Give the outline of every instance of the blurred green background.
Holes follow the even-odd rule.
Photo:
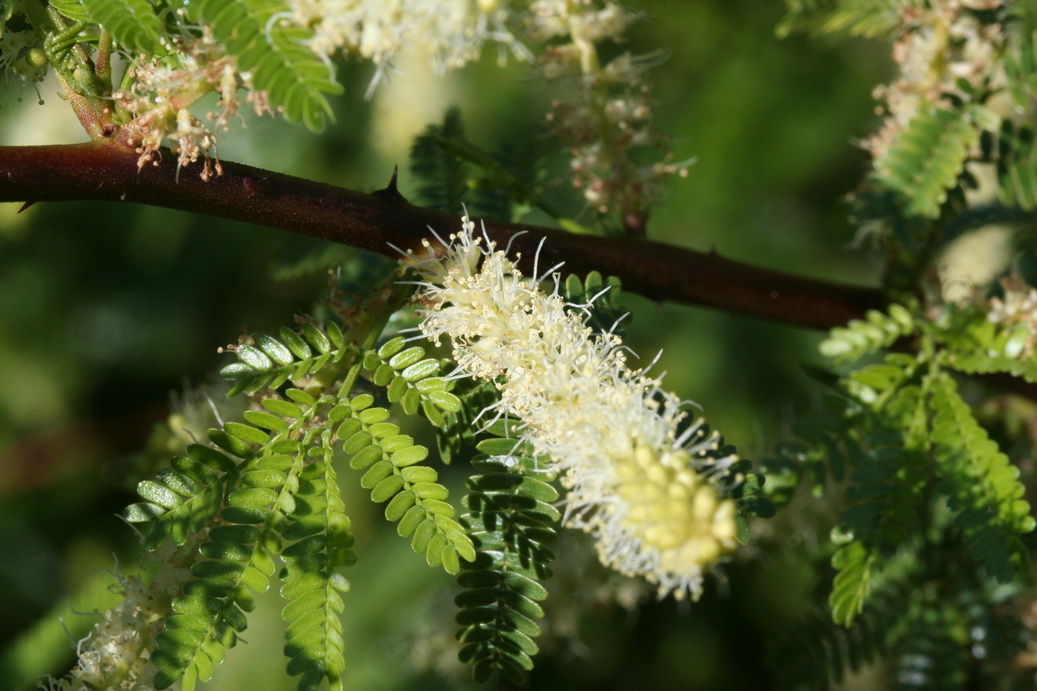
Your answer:
[[[87,612],[113,606],[111,569],[131,569],[138,554],[136,538],[116,516],[133,498],[134,458],[185,382],[205,383],[227,359],[216,350],[246,332],[271,332],[321,297],[328,279],[320,274],[273,281],[272,270],[322,248],[319,242],[277,231],[132,205],[90,203],[0,207],[0,563],[0,642],[8,652],[0,661],[0,688],[15,688],[43,673],[62,674],[73,658],[74,643],[96,619]],[[854,236],[842,197],[855,186],[869,162],[853,142],[875,127],[870,91],[891,72],[884,46],[773,36],[782,5],[772,1],[672,1],[626,3],[644,12],[626,47],[636,53],[665,49],[668,59],[652,72],[656,127],[673,137],[676,159],[698,158],[686,179],[673,179],[648,228],[653,238],[809,276],[875,284],[878,264],[851,246]],[[751,689],[773,685],[766,650],[805,610],[817,579],[795,546],[814,530],[805,514],[760,527],[761,538],[709,581],[704,599],[692,605],[658,601],[636,585],[600,572],[586,539],[569,535],[546,608],[548,629],[530,688]],[[362,99],[372,67],[351,65],[342,69],[348,95],[337,102],[337,124],[318,138],[280,121],[252,119],[225,138],[220,157],[366,191],[383,187],[397,163],[405,196],[415,189],[405,166],[412,137],[459,104],[471,139],[489,150],[540,128],[551,98],[520,63],[498,68],[492,47],[485,61],[442,79],[431,79],[404,57],[370,102]],[[647,362],[661,349],[668,388],[701,404],[708,419],[748,458],[759,458],[818,397],[800,366],[816,360],[817,333],[627,296],[634,318],[628,327],[628,342]],[[357,475],[345,467],[340,473],[359,544],[345,616],[349,689],[466,688],[469,674],[454,661],[451,578],[425,567],[356,486]],[[232,652],[208,689],[294,689],[283,672],[277,603],[270,601],[254,614],[243,644]],[[59,143],[85,139],[50,82],[40,87],[47,105],[37,108],[33,92],[6,93],[0,109],[0,144]]]

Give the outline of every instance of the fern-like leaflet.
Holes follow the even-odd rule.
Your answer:
[[[891,35],[902,23],[901,14],[904,9],[916,4],[916,0],[786,0],[788,12],[776,30],[779,36],[786,36],[794,31],[804,31],[815,34],[823,34],[843,31],[855,36],[873,37]]]
[[[820,346],[821,353],[841,363],[858,359],[865,355],[888,347],[897,340],[913,333],[917,327],[915,318],[907,308],[895,303],[888,307],[888,314],[874,310],[868,310],[865,320],[851,320],[846,327],[839,327],[832,329],[828,337]]]
[[[873,366],[855,374],[858,384],[865,382],[875,387],[869,397],[872,413],[862,418],[862,443],[853,461],[854,470],[845,494],[850,504],[842,513],[837,538],[842,544],[833,556],[832,563],[836,573],[829,601],[834,621],[848,626],[862,610],[877,574],[888,567],[891,556],[897,551],[905,549],[911,536],[920,529],[927,505],[927,428],[922,390],[918,385],[903,383],[910,379],[913,360],[904,356],[890,355],[886,364]],[[882,369],[884,373],[877,377],[868,371]]]
[[[346,344],[342,330],[333,322],[329,322],[323,330],[309,323],[304,326],[302,336],[284,326],[279,332],[280,339],[265,335],[255,336],[253,345],[241,344],[234,348],[239,361],[223,367],[220,373],[223,378],[235,384],[227,395],[234,395],[242,391],[252,393],[262,389],[276,389],[287,381],[297,382],[304,377],[315,375],[327,365],[337,363],[347,356],[354,355],[360,352],[354,347]]]
[[[978,131],[963,112],[934,105],[919,111],[899,134],[896,139],[874,163],[878,178],[887,187],[901,195],[908,213],[929,218],[938,218],[949,189],[954,187],[964,167],[969,150],[978,137]]]
[[[888,652],[892,644],[892,634],[908,615],[902,604],[911,595],[903,579],[887,582],[876,590],[859,616],[848,626],[837,625],[829,618],[816,614],[807,616],[773,647],[771,656],[778,674],[778,688],[788,691],[814,690],[826,691],[843,680],[848,672],[856,672]]]
[[[417,188],[417,203],[424,207],[446,211],[457,210],[465,201],[469,190],[467,165],[458,157],[439,145],[440,138],[464,138],[464,128],[459,109],[455,107],[447,111],[441,124],[428,126],[423,133],[416,137],[410,152],[410,166],[412,173],[420,183]]]
[[[976,421],[968,405],[962,400],[950,375],[942,373],[934,377],[929,404],[933,416],[932,439],[937,469],[949,498],[949,507],[957,512],[955,520],[971,544],[973,557],[985,564],[987,571],[1001,582],[1009,582],[1016,572],[1026,567],[1026,552],[1016,535],[1032,532],[1037,523],[1031,515],[1029,503],[1024,499],[1025,487],[1019,480],[1019,471]]]
[[[1037,384],[1037,359],[1025,351],[1033,338],[1032,329],[1026,321],[1011,325],[997,324],[988,319],[988,312],[973,305],[961,305],[949,305],[937,321],[929,327],[929,331],[942,347],[938,355],[940,364],[948,368],[969,374],[1007,373]]]
[[[82,6],[93,20],[112,35],[117,43],[128,50],[153,55],[161,51],[161,40],[165,32],[165,27],[155,12],[154,5],[146,0],[81,0]]]
[[[980,139],[982,160],[993,163],[996,169],[998,185],[997,190],[999,200],[1005,205],[1016,206],[1024,210],[1031,211],[1037,207],[1037,143],[1031,126],[1014,124],[1009,120],[1005,120],[997,132],[984,131]]]
[[[291,524],[281,533],[285,541],[295,541],[281,552],[285,565],[281,572],[281,594],[287,603],[282,616],[287,623],[285,654],[290,658],[287,667],[288,674],[300,676],[298,687],[300,691],[316,689],[326,677],[332,690],[342,689],[341,673],[344,667],[342,622],[339,615],[345,607],[340,594],[348,590],[349,582],[336,570],[356,562],[351,548],[354,542],[331,462],[330,434],[324,433],[319,460],[306,465],[301,472],[299,488],[295,496],[296,508],[290,518]]]
[[[322,131],[326,118],[333,119],[333,112],[324,94],[340,95],[342,87],[335,81],[330,67],[306,47],[305,42],[312,37],[312,33],[300,27],[286,25],[276,19],[279,13],[290,14],[289,6],[279,0],[200,0],[183,4],[190,20],[210,26],[214,36],[237,61],[238,70],[251,72],[254,89],[265,91],[272,107],[283,107],[285,118],[290,122],[303,121],[311,131]]]
[[[217,450],[196,443],[187,447],[187,455],[175,455],[171,461],[172,469],[161,469],[154,480],[140,481],[137,491],[146,502],[132,504],[125,509],[124,516],[131,523],[153,522],[144,539],[145,549],[154,550],[168,537],[177,545],[183,545],[191,534],[199,531],[220,509],[226,484],[224,474],[234,470],[237,464],[233,459]]]
[[[471,664],[475,681],[485,682],[496,669],[513,682],[522,683],[524,672],[533,668],[532,657],[539,650],[533,640],[541,631],[535,621],[544,615],[538,602],[547,598],[547,591],[540,582],[551,575],[548,565],[555,557],[547,546],[556,540],[554,527],[562,517],[552,505],[559,497],[557,490],[543,479],[528,445],[507,437],[511,429],[501,420],[488,430],[499,437],[481,441],[477,448],[481,453],[471,462],[477,474],[468,479],[469,494],[463,499],[468,511],[462,518],[476,545],[476,558],[458,575],[458,583],[466,590],[454,599],[460,609],[456,620],[463,627],[457,635],[463,646],[459,654],[461,661]]]
[[[448,573],[456,573],[460,567],[459,558],[470,561],[476,557],[471,540],[453,517],[455,509],[447,502],[448,490],[437,482],[438,474],[433,468],[418,464],[428,456],[428,449],[415,443],[412,437],[400,433],[397,425],[387,422],[390,413],[384,408],[373,406],[374,398],[368,394],[360,394],[346,404],[337,405],[329,414],[329,423],[338,424],[335,434],[342,442],[342,448],[349,456],[352,469],[365,471],[360,481],[362,486],[370,491],[372,500],[379,503],[386,503],[385,513],[387,520],[398,521],[398,532],[403,537],[410,537],[413,550],[424,554],[430,566],[442,565]]]
[[[159,669],[155,687],[164,689],[182,677],[184,689],[192,689],[195,681],[211,679],[213,667],[222,660],[222,648],[231,647],[247,625],[245,613],[254,607],[253,594],[267,590],[277,557],[283,552],[280,534],[297,508],[296,498],[312,432],[305,431],[319,410],[329,404],[329,398],[316,399],[294,388],[290,394],[301,406],[300,415],[289,423],[275,416],[259,418],[269,429],[242,423],[227,423],[222,431],[215,430],[209,435],[213,442],[242,459],[228,476],[225,506],[199,551],[207,558],[194,563],[191,571],[195,578],[185,585],[184,594],[172,602],[173,613],[167,620],[152,659]]]
[[[425,358],[425,349],[419,346],[414,346],[404,349],[405,341],[401,336],[384,343],[377,351],[368,351],[363,358],[363,367],[371,373],[372,380],[376,386],[386,387],[388,399],[392,403],[399,403],[407,415],[413,415],[420,411],[435,427],[442,427],[446,422],[444,413],[457,413],[461,408],[461,400],[449,391],[450,383],[438,376],[441,366],[441,362],[433,358]]]

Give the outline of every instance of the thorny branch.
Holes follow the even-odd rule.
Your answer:
[[[168,155],[157,165],[138,166],[138,156],[101,141],[74,145],[0,147],[0,202],[89,201],[125,201],[175,209],[281,229],[396,257],[391,246],[417,250],[432,228],[442,236],[460,228],[459,216],[413,206],[396,191],[395,177],[386,189],[367,194],[239,164],[223,162],[223,176],[205,183],[195,175],[177,173],[174,155]],[[486,233],[502,244],[515,236],[511,248],[522,253],[523,270],[530,271],[541,240],[547,238],[539,258],[540,271],[564,261],[566,271],[581,274],[594,270],[621,278],[624,289],[657,300],[693,304],[803,327],[827,329],[861,317],[869,309],[882,307],[885,301],[881,290],[811,279],[736,262],[719,256],[632,237],[612,238],[570,234],[559,230],[485,219]]]

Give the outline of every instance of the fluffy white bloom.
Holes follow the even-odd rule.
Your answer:
[[[157,668],[149,659],[156,637],[161,632],[164,619],[169,612],[171,600],[180,593],[183,585],[192,576],[184,559],[192,558],[194,549],[204,536],[199,534],[193,537],[181,555],[168,543],[145,559],[159,562],[159,568],[148,585],[136,575],[122,576],[116,573],[117,583],[113,588],[122,594],[124,599],[115,609],[105,611],[90,633],[80,641],[77,647],[77,663],[67,677],[58,679],[47,677],[40,681],[39,687],[45,691],[86,691],[90,689],[152,691]]]
[[[658,585],[660,594],[699,595],[703,570],[736,547],[736,510],[733,500],[724,497],[726,471],[736,458],[717,453],[718,436],[706,433],[702,421],[690,421],[680,400],[659,388],[659,381],[629,368],[621,341],[613,334],[594,334],[586,322],[587,306],[568,306],[558,294],[544,294],[534,279],[523,277],[516,264],[492,244],[473,237],[473,225],[466,217],[462,234],[453,237],[442,259],[411,260],[426,282],[418,298],[426,308],[421,329],[433,342],[449,335],[459,367],[470,376],[495,381],[502,397],[496,411],[521,420],[525,437],[539,454],[548,455],[566,490],[566,524],[593,534],[603,563],[626,574],[644,577]]]
[[[404,45],[416,43],[423,45],[432,57],[434,70],[441,72],[458,67],[477,58],[484,42],[490,40],[509,45],[523,55],[524,51],[504,23],[509,14],[500,0],[455,0],[451,2],[437,2],[425,0],[289,0],[290,12],[284,17],[293,23],[310,29],[315,33],[307,45],[317,54],[326,58],[342,53],[354,53],[379,65],[381,70]]]

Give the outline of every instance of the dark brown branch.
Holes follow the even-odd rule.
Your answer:
[[[101,142],[67,146],[0,147],[0,202],[83,201],[126,201],[182,210],[291,231],[392,256],[389,243],[404,249],[416,249],[433,228],[443,236],[460,228],[459,216],[411,206],[391,185],[378,193],[366,194],[225,161],[221,178],[205,183],[192,171],[182,170],[177,181],[175,158],[167,154],[161,165],[138,168],[137,156]],[[631,237],[609,238],[575,235],[548,228],[526,226],[487,220],[485,226],[490,238],[504,242],[521,231],[528,231],[514,239],[512,248],[522,253],[524,265],[529,269],[541,239],[547,238],[539,260],[541,271],[563,260],[567,271],[581,274],[594,270],[621,278],[625,289],[651,298],[699,305],[804,327],[827,329],[863,315],[868,308],[879,308],[885,303],[880,290],[805,278],[739,263],[718,256]]]

